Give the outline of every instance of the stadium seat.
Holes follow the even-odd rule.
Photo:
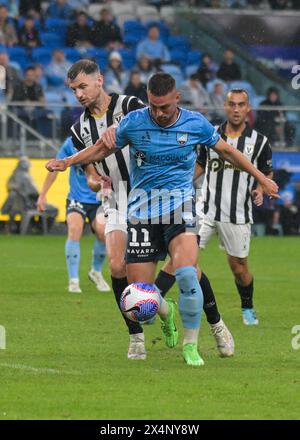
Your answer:
[[[206,85],[207,92],[210,93],[212,92],[214,87],[215,83],[222,83],[224,88],[225,93],[228,89],[228,84],[223,81],[222,80],[218,78],[208,82]]]
[[[114,17],[118,18],[120,15],[124,15],[126,14],[131,15],[135,15],[135,5],[131,2],[123,2],[125,3],[115,1],[111,1],[109,5],[111,11]]]
[[[32,58],[35,63],[40,63],[38,64],[46,65],[50,63],[52,55],[52,50],[51,48],[43,47],[39,47],[37,48],[33,48],[32,51]]]
[[[171,64],[163,64],[161,67],[164,72],[168,73],[173,76],[176,82],[176,86],[179,87],[180,87],[184,80],[184,78],[181,70],[177,65]]]
[[[182,70],[184,70],[186,66],[187,60],[187,53],[180,48],[178,49],[174,49],[170,50],[171,62],[180,66]]]
[[[40,35],[41,41],[43,46],[48,47],[54,48],[64,46],[65,44],[65,36],[62,34],[58,34],[54,32],[41,32]]]
[[[175,10],[173,6],[162,6],[160,9],[160,18],[166,23],[171,25],[174,23],[175,19]]]
[[[120,49],[119,52],[121,54],[123,61],[123,65],[125,69],[132,69],[136,62],[136,59],[134,51],[131,49]]]
[[[65,54],[67,60],[73,63],[74,62],[78,61],[81,57],[81,55],[78,49],[70,47],[61,47],[61,48]]]
[[[187,65],[197,65],[199,66],[201,62],[201,57],[202,53],[198,50],[192,50],[188,52],[187,57]]]
[[[46,213],[41,212],[37,210],[27,210],[22,217],[20,228],[20,234],[23,235],[27,234],[29,227],[31,219],[35,217],[39,217],[41,221],[42,229],[43,234],[47,234],[48,230],[47,225],[47,218]]]
[[[169,35],[168,41],[167,43],[170,50],[174,49],[181,50],[187,53],[190,51],[191,45],[186,38],[187,37],[179,36],[175,36],[171,35],[170,37]]]
[[[59,34],[63,34],[65,36],[68,24],[68,21],[64,19],[56,18],[47,18],[45,21],[45,31],[50,32],[54,32]]]

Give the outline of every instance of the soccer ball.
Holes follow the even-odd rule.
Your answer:
[[[159,308],[161,300],[160,293],[156,286],[152,284],[142,283],[133,283],[126,287],[121,296],[120,303],[121,310],[126,317],[131,320],[135,322],[143,323],[152,319],[156,314]]]

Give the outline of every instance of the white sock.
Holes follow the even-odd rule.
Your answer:
[[[144,342],[144,333],[138,333],[136,334],[130,334],[130,342]]]
[[[183,345],[190,343],[196,343],[197,345],[198,339],[199,328],[194,329],[190,329],[184,328],[184,334]]]
[[[169,306],[167,302],[166,302],[164,298],[162,298],[159,310],[158,311],[159,316],[164,320],[166,319],[169,312]]]

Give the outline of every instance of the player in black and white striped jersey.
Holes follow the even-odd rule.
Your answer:
[[[108,95],[103,88],[103,77],[97,64],[89,60],[80,60],[72,65],[68,73],[68,84],[73,91],[77,99],[85,108],[79,119],[71,128],[72,137],[74,145],[79,151],[87,148],[96,143],[101,137],[103,132],[111,125],[119,122],[128,112],[144,107],[143,103],[135,97],[115,94]],[[130,190],[129,167],[129,146],[102,161],[84,166],[89,186],[95,191],[100,191],[103,184],[109,183],[112,187],[115,198],[118,204],[113,203],[113,207],[106,207],[106,213],[105,237],[108,259],[111,273],[112,285],[116,301],[119,307],[121,294],[128,284],[126,276],[126,268],[124,259],[127,235],[126,215],[127,205],[127,196]],[[130,336],[130,341],[128,353],[128,357],[134,359],[144,359],[146,355],[143,330],[139,323],[132,322],[122,314],[128,328]],[[126,202],[120,207],[120,201]]]
[[[222,245],[226,250],[229,264],[235,279],[236,286],[241,298],[243,321],[246,325],[257,325],[258,321],[253,305],[253,275],[249,272],[247,258],[249,253],[251,232],[252,214],[252,198],[257,206],[263,203],[263,192],[259,185],[255,187],[254,178],[247,173],[233,167],[230,163],[223,160],[211,149],[201,146],[196,167],[196,176],[205,173],[202,191],[203,217],[200,229],[200,247],[204,248],[213,234],[217,231]],[[262,172],[268,177],[272,179],[272,151],[268,140],[265,136],[250,128],[246,123],[247,114],[250,110],[249,98],[247,92],[242,89],[232,89],[227,94],[224,106],[227,117],[227,121],[220,126],[218,130],[224,140],[240,151]]]

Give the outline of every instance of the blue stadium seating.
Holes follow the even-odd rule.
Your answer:
[[[81,57],[81,55],[77,48],[70,47],[61,47],[61,49],[65,54],[67,60],[73,63],[74,62],[78,61]]]
[[[189,52],[191,48],[191,44],[189,42],[186,37],[180,36],[174,36],[170,35],[168,39],[168,46],[170,50],[175,49],[181,50],[186,52],[187,53]]]
[[[37,48],[33,48],[32,51],[32,60],[36,63],[43,64],[41,65],[46,65],[50,63],[52,57],[52,53],[53,49],[51,48],[43,47],[39,47]]]
[[[41,41],[43,46],[48,47],[54,48],[58,47],[66,45],[65,44],[65,37],[63,34],[59,34],[54,32],[41,32],[40,35]]]
[[[135,54],[133,50],[129,49],[120,49],[119,52],[122,57],[124,69],[132,69],[134,66],[136,62]]]

